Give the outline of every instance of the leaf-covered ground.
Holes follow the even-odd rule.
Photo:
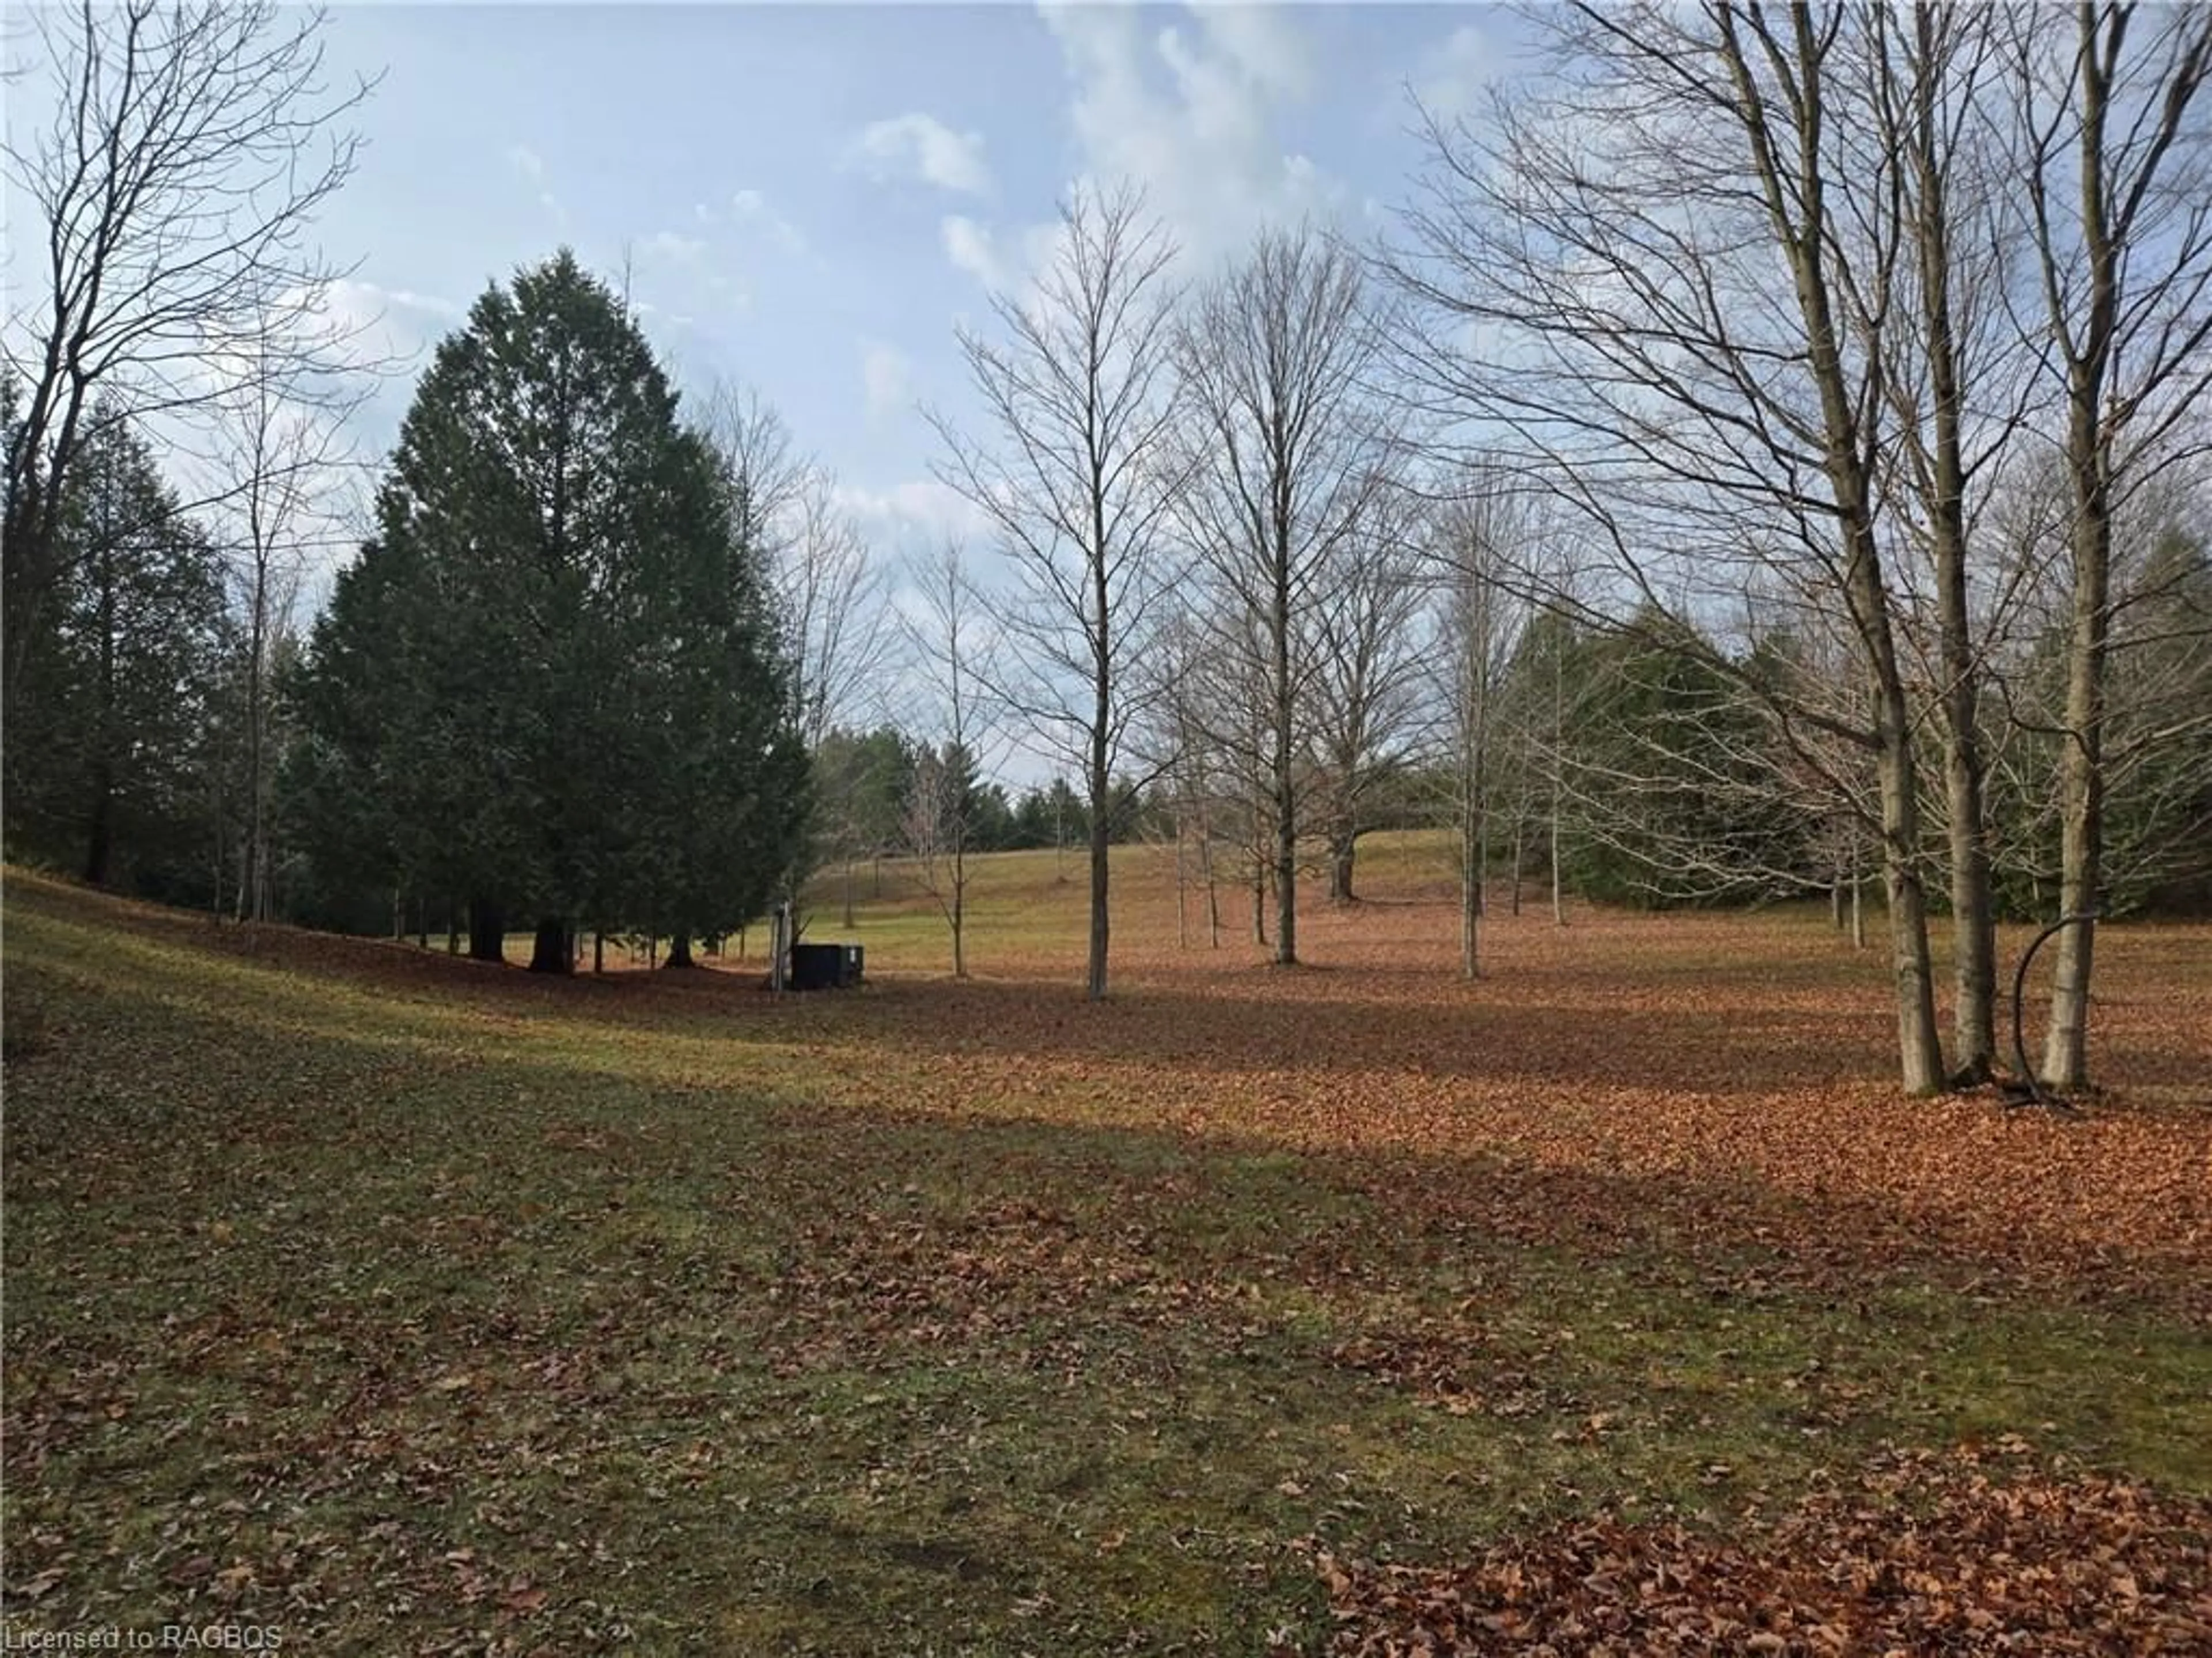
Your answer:
[[[1415,1654],[1510,1652],[1664,1655],[1907,1653],[2076,1655],[2212,1652],[2212,1540],[2205,1504],[2159,1497],[2139,1484],[2094,1476],[2062,1478],[1985,1467],[1985,1455],[1971,1448],[1945,1458],[1890,1456],[1846,1484],[1821,1485],[1749,1543],[1700,1534],[1679,1525],[1629,1527],[1610,1520],[1583,1521],[1492,1548],[1473,1564],[1438,1569],[1352,1565],[1320,1555],[1340,1625],[1329,1650],[1349,1658],[1409,1658]],[[2014,1438],[2002,1450],[2024,1456],[2027,1444]]]
[[[813,931],[866,944],[872,981],[858,993],[770,999],[753,966],[552,983],[414,950],[133,908],[11,873],[6,891],[5,1581],[10,1631],[275,1626],[293,1650],[348,1652],[1558,1652],[2203,1650],[2212,1451],[2212,928],[2106,928],[2095,1053],[2106,1093],[2081,1121],[1894,1091],[1881,951],[1851,952],[1818,917],[1496,916],[1482,982],[1455,980],[1454,913],[1413,842],[1370,859],[1373,902],[1306,918],[1307,968],[1269,969],[1231,920],[1224,949],[1181,948],[1159,855],[1133,851],[1120,870],[1115,999],[1081,1001],[1079,888],[1045,853],[992,860],[978,888],[969,983],[944,978],[944,931],[894,877],[845,932],[829,900]]]

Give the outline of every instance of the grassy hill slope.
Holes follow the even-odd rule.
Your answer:
[[[1838,947],[1817,916],[1498,918],[1490,980],[1461,984],[1444,878],[1413,841],[1370,860],[1375,903],[1312,915],[1310,969],[1267,969],[1237,920],[1222,950],[1178,947],[1164,854],[1125,853],[1113,1000],[1080,999],[1080,888],[1034,853],[981,865],[970,983],[945,978],[942,931],[896,883],[855,913],[874,982],[850,994],[770,998],[750,965],[557,982],[392,944],[217,926],[11,873],[5,886],[5,1615],[9,1629],[273,1625],[295,1651],[1320,1652],[1370,1613],[1379,1562],[1460,1562],[1606,1520],[1644,1537],[1759,1537],[1771,1517],[1907,1452],[1977,1446],[1973,1479],[2070,1481],[2085,1467],[2153,1483],[2134,1515],[2142,1538],[2203,1535],[2210,1497],[2212,934],[2114,928],[2100,945],[2109,1104],[2082,1124],[2000,1112],[1989,1099],[1909,1102],[1888,1087],[1880,963]],[[2068,1534],[2045,1594],[2140,1631],[2184,1614],[2203,1582]],[[847,937],[823,899],[811,937]]]

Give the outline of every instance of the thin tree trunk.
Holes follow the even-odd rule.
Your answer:
[[[1486,801],[1479,798],[1476,845],[1474,855],[1474,887],[1475,904],[1478,916],[1487,917],[1487,876],[1491,863],[1490,838],[1490,824]]]
[[[94,754],[91,768],[92,794],[88,803],[85,879],[89,885],[105,886],[109,879],[112,853],[115,783],[113,757],[117,745],[115,638],[117,627],[114,561],[107,526],[101,525],[96,567],[100,586],[100,618],[98,696],[93,720]]]
[[[1925,369],[1933,401],[1930,524],[1937,592],[1945,738],[1945,779],[1955,978],[1955,1084],[1969,1085],[1986,1079],[1995,1056],[1995,932],[1978,717],[1978,663],[1969,612],[1962,398],[1952,312],[1947,181],[1937,150],[1937,15],[1922,5],[1911,13],[1917,39],[1912,141],[1917,176],[1916,234],[1923,318],[1926,331]]]
[[[247,665],[247,816],[245,874],[239,896],[241,911],[257,921],[268,920],[265,787],[264,782],[264,664],[268,598],[266,555],[260,544],[258,490],[252,490],[255,568],[253,580]]]
[[[1526,793],[1516,787],[1512,841],[1512,867],[1510,890],[1509,914],[1517,918],[1521,912],[1526,827]]]
[[[1220,947],[1221,922],[1212,850],[1210,812],[1201,812],[1200,851],[1209,926],[1210,948],[1217,950]]]
[[[1091,736],[1090,776],[1092,820],[1090,828],[1090,909],[1085,991],[1087,1000],[1103,1000],[1107,993],[1110,934],[1109,905],[1111,783],[1109,768],[1109,689],[1103,678],[1096,689],[1096,724]],[[1102,573],[1098,602],[1103,610],[1105,601]]]
[[[1936,1033],[1931,966],[1928,954],[1924,890],[1913,861],[1917,854],[1906,835],[1917,814],[1908,803],[1911,778],[1893,776],[1903,767],[1886,760],[1883,789],[1885,799],[1885,892],[1891,925],[1899,1039],[1901,1079],[1907,1092],[1922,1095],[1937,1092],[1945,1082],[1941,1050]]]
[[[1856,441],[1856,423],[1838,355],[1816,251],[1794,239],[1790,245],[1813,345],[1814,367],[1829,434],[1828,471],[1846,542],[1845,594],[1863,654],[1876,726],[1876,768],[1881,810],[1883,876],[1892,944],[1901,1084],[1909,1093],[1924,1096],[1942,1090],[1945,1078],[1936,1015],[1924,890],[1920,872],[1922,847],[1911,720],[1889,618],[1889,602]]]
[[[221,786],[219,780],[211,786],[210,809],[212,825],[210,874],[211,888],[210,908],[211,917],[219,922],[224,913],[222,888],[226,855],[224,825],[225,815]],[[220,764],[212,769],[219,779]]]
[[[1853,842],[1850,883],[1850,920],[1852,945],[1855,950],[1863,950],[1867,946],[1863,896],[1864,877],[1859,862],[1856,833]]]
[[[1115,619],[1107,560],[1108,537],[1104,492],[1094,453],[1091,485],[1090,630],[1093,656],[1092,715],[1089,753],[1091,805],[1090,865],[1090,919],[1086,973],[1086,999],[1094,1001],[1103,999],[1107,993],[1110,926],[1109,898],[1111,817],[1112,649]]]
[[[1553,671],[1553,726],[1548,785],[1548,854],[1551,905],[1555,928],[1566,926],[1561,867],[1560,774],[1563,760],[1563,654],[1561,642],[1554,636],[1552,651]]]
[[[1293,773],[1295,701],[1291,664],[1291,503],[1280,465],[1281,437],[1279,422],[1271,435],[1278,460],[1269,515],[1271,533],[1267,547],[1270,607],[1268,616],[1272,739],[1271,772],[1276,917],[1275,963],[1281,966],[1297,963],[1297,788]]]
[[[1479,846],[1480,807],[1472,788],[1464,779],[1459,829],[1460,851],[1461,973],[1463,979],[1473,981],[1480,976],[1480,927],[1481,911],[1481,888]]]
[[[1560,859],[1559,823],[1555,794],[1551,818],[1549,857],[1550,869],[1550,898],[1554,927],[1566,926]]]
[[[967,976],[964,952],[964,853],[957,843],[953,856],[952,893],[950,917],[952,947],[954,975],[957,980],[964,980]]]
[[[112,853],[113,781],[112,768],[104,754],[94,760],[92,768],[92,796],[88,815],[87,852],[83,877],[88,884],[102,887],[108,880]]]
[[[1969,1086],[1987,1080],[1995,1055],[1996,970],[1994,910],[1978,738],[1970,734],[1963,738],[1952,735],[1946,742],[1946,775],[1951,903],[1954,919],[1955,1086]],[[1971,705],[1976,699],[1971,688],[1959,698]],[[1972,711],[1951,717],[1973,720]]]
[[[1187,905],[1188,873],[1186,854],[1187,831],[1183,810],[1179,804],[1176,813],[1173,853],[1178,950],[1188,950],[1189,944]]]
[[[1251,921],[1254,942],[1265,948],[1269,943],[1266,910],[1268,886],[1268,868],[1262,803],[1255,800],[1253,806],[1250,854],[1252,859],[1252,893]]]
[[[1279,615],[1275,670],[1278,673],[1272,785],[1273,878],[1275,889],[1276,932],[1273,960],[1279,966],[1297,963],[1297,818],[1295,786],[1291,776],[1292,755],[1287,653],[1287,615]]]

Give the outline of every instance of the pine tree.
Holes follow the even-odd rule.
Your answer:
[[[379,533],[340,581],[317,631],[301,698],[311,759],[299,769],[325,859],[375,844],[396,887],[469,903],[477,953],[493,954],[507,915],[536,918],[535,969],[566,972],[578,923],[706,934],[737,926],[763,905],[804,815],[804,762],[790,726],[787,669],[762,594],[757,552],[737,541],[711,451],[678,422],[676,395],[621,303],[566,252],[481,297],[464,329],[444,342],[417,392],[379,501]]]
[[[161,477],[148,448],[125,421],[103,416],[82,448],[54,519],[54,578],[44,604],[8,618],[27,635],[19,641],[21,700],[9,708],[6,791],[9,850],[67,866],[93,884],[126,886],[148,896],[198,899],[205,888],[210,822],[200,796],[204,744],[224,636],[222,575],[215,550]]]

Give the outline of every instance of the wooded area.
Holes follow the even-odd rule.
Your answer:
[[[1334,1658],[2212,1652],[2212,5],[1532,0],[1517,12],[1255,7],[301,9],[270,0],[73,0],[3,26],[9,294],[0,374],[5,1194],[0,1648],[453,1653],[1251,1654]],[[601,200],[557,197],[530,121],[557,118]],[[334,216],[392,246],[325,254]],[[364,319],[376,295],[415,313],[398,337]]]
[[[902,853],[934,870],[960,972],[962,860],[973,849],[1082,846],[1091,887],[1090,996],[1108,992],[1110,845],[1171,839],[1212,918],[1233,888],[1279,963],[1297,962],[1301,872],[1356,902],[1359,839],[1376,828],[1449,823],[1462,841],[1463,975],[1480,975],[1485,910],[1544,890],[1652,906],[1825,895],[1859,934],[1876,890],[1896,975],[1899,1081],[1915,1093],[1986,1080],[1997,1060],[1998,920],[2065,917],[2040,1073],[2054,1087],[2087,1084],[2095,919],[2203,904],[2212,877],[2212,153],[2203,96],[2212,29],[2201,10],[2087,7],[2063,29],[2030,9],[1565,8],[1535,14],[1551,67],[1465,115],[1425,112],[1426,165],[1376,237],[1285,224],[1209,269],[1185,258],[1133,185],[1077,184],[1038,274],[960,335],[975,413],[933,412],[943,477],[986,530],[915,569],[870,546],[776,413],[738,386],[682,399],[623,295],[564,252],[488,289],[426,368],[367,513],[347,516],[349,417],[380,363],[335,319],[309,228],[357,164],[351,120],[374,86],[325,87],[315,19],[252,3],[133,4],[40,15],[52,124],[9,144],[9,179],[43,211],[46,276],[9,330],[5,384],[8,854],[215,914],[417,935],[495,955],[510,925],[537,929],[537,968],[570,971],[583,933],[668,937],[672,966],[786,900]],[[1947,1044],[1927,938],[1943,914],[1959,936]],[[337,538],[366,520],[316,614],[304,601]],[[1020,799],[991,775],[1025,753],[1051,768]]]

